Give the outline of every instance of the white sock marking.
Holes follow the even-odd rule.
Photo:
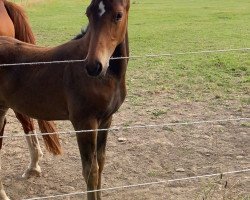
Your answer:
[[[26,139],[28,146],[30,154],[30,163],[28,168],[24,174],[23,173],[23,177],[27,178],[29,176],[30,171],[36,171],[37,173],[41,173],[41,169],[39,165],[39,161],[43,154],[40,147],[39,142],[39,141],[36,135],[33,135],[29,136],[29,134],[34,134],[35,132],[36,131],[31,131],[26,135]]]
[[[103,2],[102,0],[99,4],[99,15],[100,17],[106,12],[104,3]]]

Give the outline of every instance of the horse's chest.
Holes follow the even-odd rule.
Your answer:
[[[86,76],[82,80],[79,76],[77,79],[78,74],[74,75],[74,79],[72,78],[65,80],[66,84],[67,91],[66,93],[68,101],[68,107],[73,108],[72,112],[76,112],[77,114],[84,113],[85,117],[89,115],[94,116],[98,118],[102,118],[107,117],[111,115],[116,112],[123,102],[126,94],[124,84],[121,84],[121,81],[109,77],[105,79],[99,79],[93,78]]]
[[[101,116],[105,115],[109,116],[116,112],[119,108],[123,102],[125,98],[125,90],[124,88],[116,87],[109,90],[104,90],[95,97],[96,104],[95,105],[96,109],[99,110],[99,111],[98,115],[102,115]]]
[[[111,92],[107,92],[107,94],[102,97],[103,101],[105,102],[104,107],[104,109],[105,111],[114,112],[119,108],[124,100],[124,98],[122,94],[122,91],[120,89],[116,89]]]

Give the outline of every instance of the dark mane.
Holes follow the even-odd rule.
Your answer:
[[[88,26],[83,28],[82,28],[80,33],[73,38],[73,40],[77,40],[82,38],[82,36],[83,38],[86,33],[88,28]]]

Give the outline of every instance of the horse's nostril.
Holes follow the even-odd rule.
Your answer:
[[[96,76],[100,75],[100,74],[102,71],[102,64],[98,61],[96,61],[95,64],[91,65],[92,64],[88,64],[86,68],[89,75],[92,76]]]
[[[97,62],[96,65],[96,70],[98,76],[102,71],[102,64],[99,62]]]

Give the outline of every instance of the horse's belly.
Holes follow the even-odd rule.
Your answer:
[[[61,82],[54,80],[53,83],[48,79],[43,79],[35,76],[25,76],[25,73],[15,75],[14,71],[11,71],[11,73],[0,73],[0,101],[1,105],[12,109],[16,111],[27,115],[31,117],[40,119],[49,120],[59,120],[68,119],[68,107],[64,95]]]
[[[68,118],[68,110],[66,105],[62,104],[62,103],[52,99],[50,99],[49,103],[47,98],[42,98],[38,100],[37,98],[32,98],[32,96],[27,97],[29,98],[22,97],[24,98],[18,100],[17,102],[17,99],[8,99],[8,107],[16,111],[27,115],[33,118],[39,119],[50,120],[67,120]]]

